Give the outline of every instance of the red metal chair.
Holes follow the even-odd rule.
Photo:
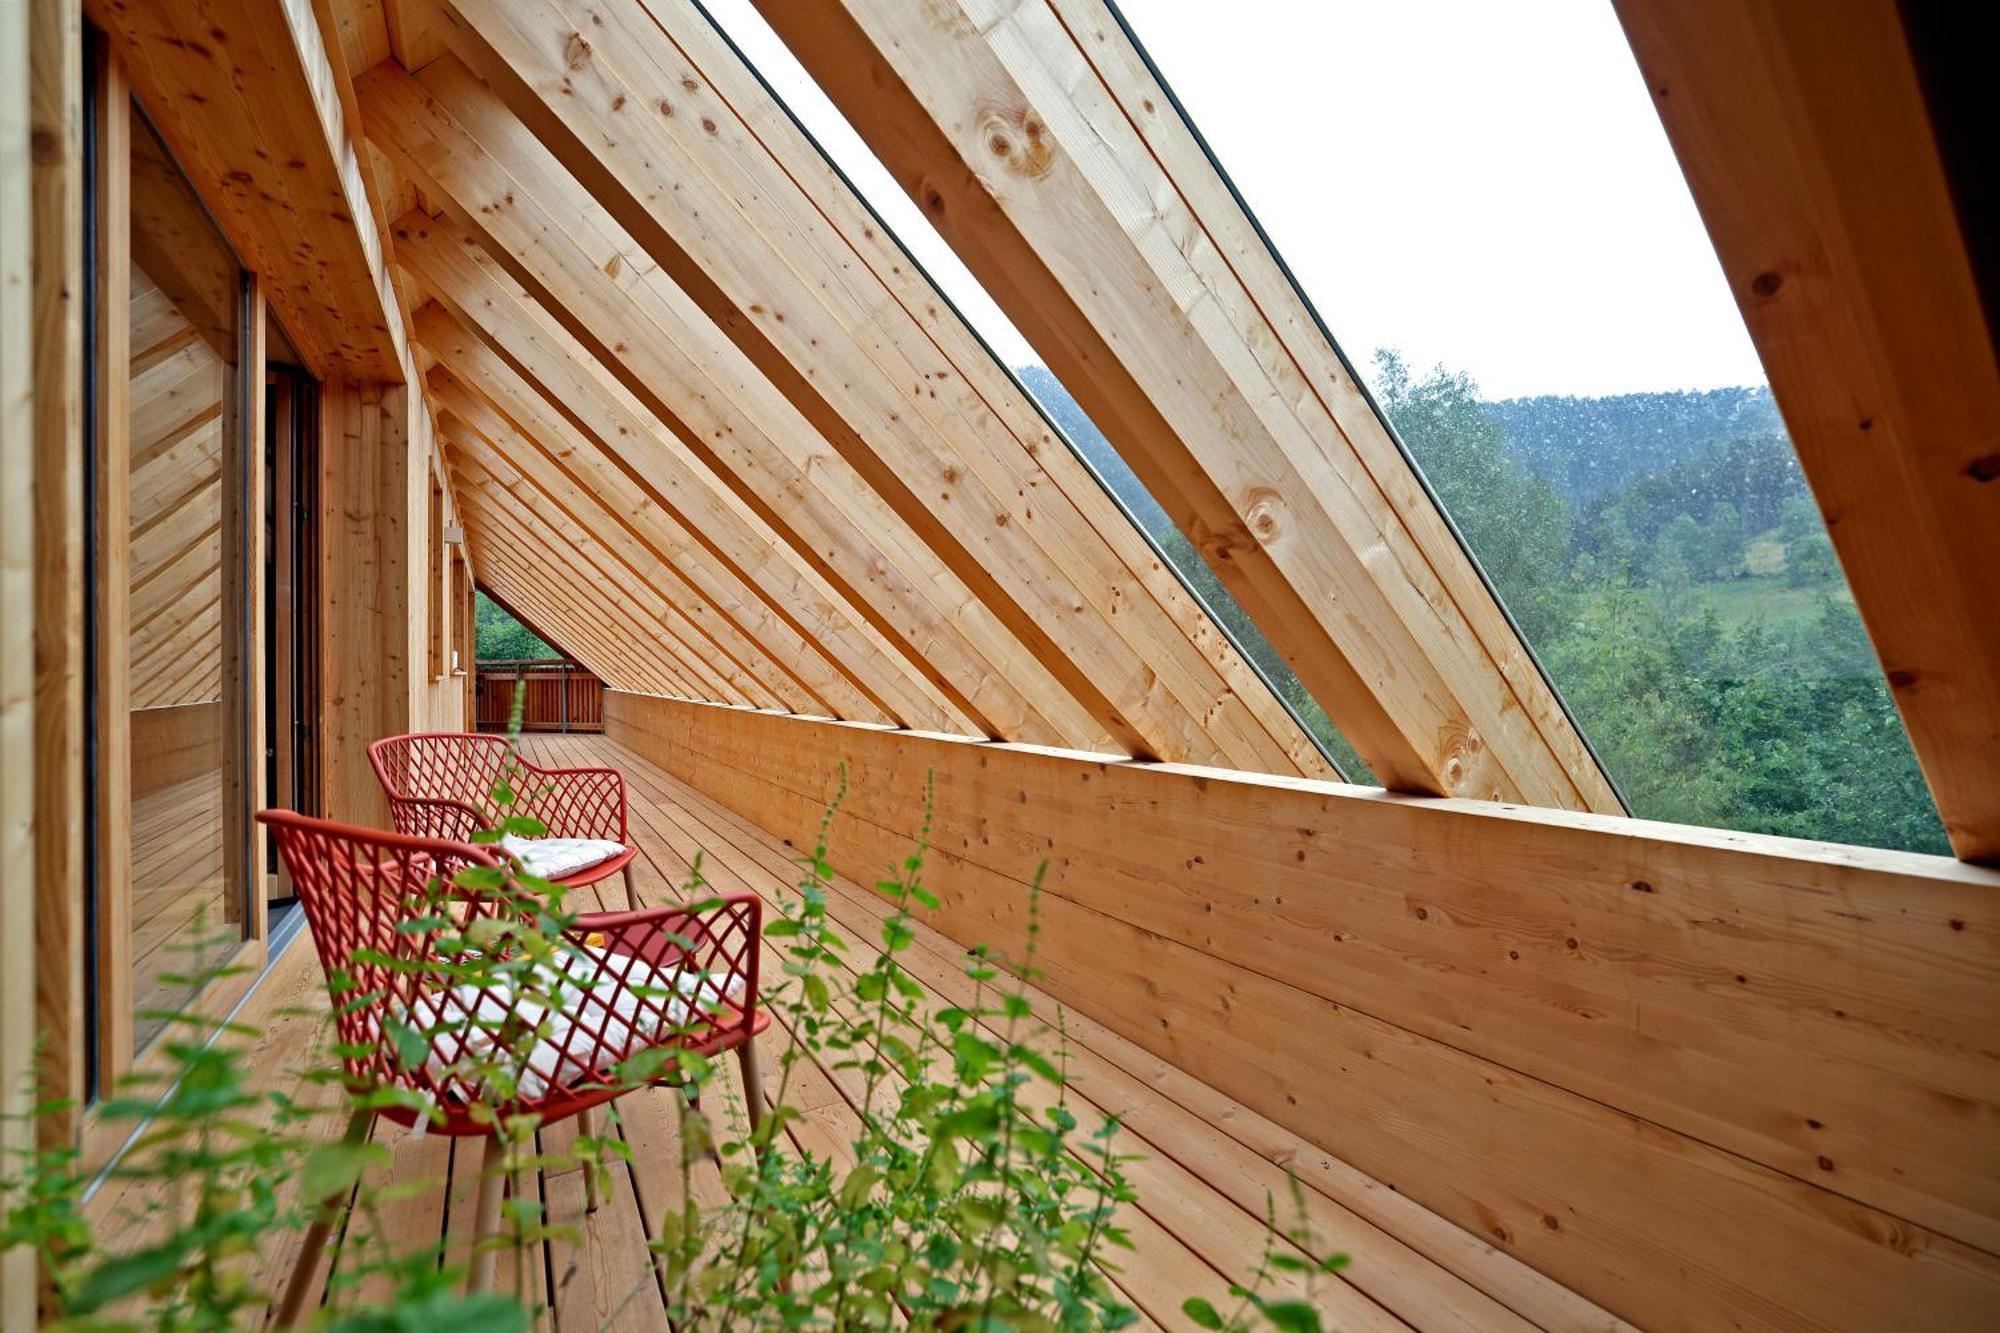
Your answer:
[[[671,1053],[654,1082],[673,1081],[680,1054],[737,1051],[753,1133],[763,1110],[754,1039],[770,1022],[757,997],[761,902],[753,893],[722,895],[697,903],[582,915],[562,930],[560,966],[544,963],[538,976],[557,983],[510,994],[505,976],[488,971],[477,983],[432,968],[447,961],[440,944],[462,947],[473,918],[525,919],[521,898],[456,888],[452,878],[465,866],[507,867],[487,846],[364,829],[282,811],[260,812],[295,883],[330,988],[347,1084],[357,1093],[396,1087],[436,1114],[400,1105],[355,1111],[347,1128],[349,1141],[365,1140],[376,1114],[410,1127],[424,1114],[428,1133],[486,1137],[469,1290],[491,1286],[496,1234],[504,1179],[497,1122],[530,1113],[545,1124],[581,1115],[627,1091],[614,1072],[618,1064],[647,1049]],[[295,1322],[342,1201],[323,1201],[278,1308],[278,1327]],[[496,1063],[502,1068],[511,1097],[490,1097]],[[465,1054],[499,1033],[510,1034],[479,1060]],[[425,1055],[419,1062],[409,1052],[415,1035]],[[590,1207],[596,1204],[595,1172],[589,1172]],[[561,995],[560,1011],[543,1001]]]
[[[368,747],[369,760],[389,800],[394,826],[404,834],[464,841],[478,831],[496,828],[503,815],[536,818],[546,827],[546,837],[603,839],[624,845],[624,852],[551,882],[567,888],[582,888],[622,872],[629,909],[641,908],[630,869],[637,850],[629,844],[626,790],[622,772],[604,767],[545,769],[514,755],[520,774],[510,783],[515,799],[503,812],[491,794],[506,768],[511,743],[503,736],[474,733],[415,733],[382,738]]]

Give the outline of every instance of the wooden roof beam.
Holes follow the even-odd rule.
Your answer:
[[[1836,23],[1812,6],[1730,4],[1720,0],[1617,0],[1616,6],[1745,319],[1956,854],[1968,860],[2000,861],[2000,566],[2000,365],[1895,0],[1862,0],[1840,6]]]
[[[515,451],[534,456],[518,460],[503,447],[453,413],[445,418],[446,434],[469,467],[476,484],[491,482],[565,542],[587,567],[589,576],[619,590],[662,622],[677,655],[688,665],[717,673],[755,706],[793,712],[813,712],[800,696],[778,694],[760,672],[717,639],[682,604],[691,597],[684,584],[654,562],[644,569],[629,564],[617,548],[546,489],[546,479],[530,475],[531,468],[539,472],[540,456],[514,439]],[[751,660],[765,666],[760,653]]]
[[[850,603],[693,458],[530,299],[508,285],[463,242],[450,242],[428,221],[405,219],[401,251],[439,304],[418,310],[415,323],[422,344],[584,487],[603,499],[664,562],[677,569],[840,716],[949,731],[975,729]]]
[[[131,85],[246,266],[263,276],[266,298],[314,372],[324,378],[402,382],[409,368],[400,312],[341,99],[341,84],[307,0],[164,0],[140,5],[88,0],[85,13],[108,34],[129,75]]]
[[[985,734],[1102,750],[1111,743],[1099,722],[818,431],[701,310],[614,224],[503,103],[451,57],[433,62],[420,82],[385,64],[362,80],[370,137],[438,199],[460,226],[696,458],[853,606]]]
[[[611,577],[627,581],[636,579],[662,596],[685,620],[707,652],[721,655],[755,678],[761,689],[779,699],[784,711],[835,716],[829,707],[740,627],[677,569],[659,557],[620,515],[568,472],[557,457],[524,435],[484,398],[440,363],[431,370],[427,384],[442,409],[457,421],[456,443],[476,453],[491,451],[491,471],[507,470],[519,479],[511,488],[522,501],[558,515],[598,543],[617,567]]]
[[[914,6],[894,0],[804,0],[759,8],[1178,523],[1380,777],[1391,787],[1614,812],[1621,804],[1495,600],[1372,407],[1102,0],[1034,0],[1002,10],[977,0]]]
[[[468,478],[467,498],[476,523],[487,532],[499,527],[528,564],[540,571],[549,587],[599,633],[613,658],[625,664],[623,671],[606,679],[619,687],[650,667],[672,674],[695,694],[720,703],[747,703],[750,696],[693,652],[668,620],[656,596],[605,579],[585,546],[575,545],[535,514],[522,512],[506,480],[491,473],[455,448],[455,461]]]
[[[1305,739],[1263,682],[1245,670],[1230,684],[1161,601],[1173,578],[977,340],[691,4],[654,5],[650,14],[635,0],[585,5],[558,0],[530,12],[492,0],[461,0],[441,11],[440,31],[598,202],[1044,666],[1130,754],[1296,773],[1281,740]],[[1261,716],[1236,692],[1239,684],[1266,705]],[[671,115],[660,112],[657,89],[671,89]]]
[[[694,681],[680,665],[657,654],[641,657],[626,638],[612,633],[610,623],[618,614],[602,591],[587,585],[577,586],[578,577],[551,548],[528,540],[517,530],[496,519],[485,498],[475,499],[471,517],[479,532],[481,549],[496,574],[505,573],[539,621],[555,626],[581,662],[602,678],[620,688],[669,691],[690,698],[707,698],[715,691]]]

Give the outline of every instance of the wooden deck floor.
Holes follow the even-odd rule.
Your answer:
[[[1187,1328],[1180,1304],[1198,1294],[1226,1309],[1228,1283],[1246,1279],[1260,1258],[1267,1197],[1286,1198],[1288,1168],[1299,1176],[1322,1248],[1349,1253],[1351,1266],[1319,1291],[1329,1326],[1344,1329],[1598,1329],[1622,1327],[1617,1320],[1505,1254],[1079,1015],[1071,1014],[1075,1097],[1124,1119],[1123,1151],[1143,1156],[1131,1169],[1140,1199],[1124,1219],[1136,1243],[1115,1278],[1150,1327]],[[565,1333],[666,1327],[662,1298],[650,1275],[645,1240],[677,1189],[671,1093],[647,1091],[621,1099],[622,1130],[634,1153],[601,1209],[587,1214],[579,1170],[546,1170],[534,1182],[554,1224],[574,1228],[581,1241],[556,1240],[532,1252],[521,1282],[544,1309],[540,1326]],[[697,851],[712,884],[775,894],[795,881],[794,850],[603,737],[532,737],[525,747],[541,763],[606,763],[624,769],[630,782],[640,891],[651,902],[673,893]],[[386,1213],[387,1229],[403,1242],[462,1237],[469,1223],[479,1146],[382,1127],[377,1137],[392,1150],[399,1196]],[[257,1065],[280,1082],[323,1056],[321,1026],[295,1011],[325,1005],[319,966],[303,943],[288,952],[247,1006],[246,1018],[267,1026]],[[794,1073],[791,1102],[806,1114],[791,1129],[795,1144],[841,1157],[858,1121],[837,1076],[803,1061]],[[922,930],[907,965],[942,1001],[964,999],[963,949],[934,931]],[[834,886],[832,913],[849,940],[873,939],[886,907],[869,889],[843,880]],[[149,1225],[130,1200],[108,1190],[94,1206],[132,1226]],[[543,1149],[560,1154],[573,1128],[563,1124],[544,1132]],[[776,1025],[764,1040],[766,1069],[773,1069],[785,1031]],[[275,1275],[289,1269],[293,1252],[280,1245],[267,1255]],[[721,1189],[710,1167],[696,1188]],[[516,1280],[503,1259],[502,1282]]]

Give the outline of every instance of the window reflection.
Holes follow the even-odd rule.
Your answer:
[[[197,969],[204,940],[213,966],[244,930],[243,863],[231,793],[240,804],[240,721],[231,705],[243,698],[243,596],[228,570],[240,561],[243,459],[240,402],[241,273],[237,262],[142,112],[135,107],[131,122],[129,379],[130,527],[128,537],[132,848],[129,950],[135,1050],[142,1049],[163,1025],[157,1013],[189,999],[186,977]]]

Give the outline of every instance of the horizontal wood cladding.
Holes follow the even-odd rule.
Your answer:
[[[2000,875],[1945,860],[1475,802],[1387,796],[1362,789],[803,719],[613,692],[606,697],[607,733],[778,834],[804,835],[845,762],[851,787],[832,841],[836,866],[868,876],[909,850],[928,773],[936,779],[935,882],[946,902],[935,923],[960,941],[1018,945],[1036,865],[1048,860],[1040,964],[1054,995],[1638,1324],[1661,1328],[1970,1327],[2000,1318],[2000,1144],[1994,1014],[2000,1013]]]

